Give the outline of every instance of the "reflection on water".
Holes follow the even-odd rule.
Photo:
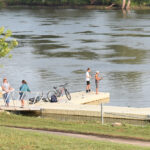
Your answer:
[[[39,36],[35,35],[31,35],[27,34],[28,35],[24,35],[18,34],[20,35],[15,34],[17,35],[13,34],[12,37],[19,39],[44,39],[57,38],[62,38],[62,36],[54,35],[37,35]]]
[[[121,37],[126,36],[124,37],[129,37],[127,36],[132,37],[150,37],[150,34],[146,35],[147,34],[133,34],[127,33],[129,34],[111,34],[111,37],[112,36],[116,37],[114,36],[119,37],[120,36]],[[109,36],[110,36],[110,34],[104,34]],[[136,31],[136,29],[132,29],[135,31]]]
[[[73,73],[78,74],[84,74],[85,72],[85,70],[74,70]]]
[[[90,39],[81,39],[79,40],[83,43],[89,43],[100,42],[98,40]]]
[[[147,55],[149,54],[148,51],[140,49],[134,49],[126,46],[120,45],[108,45],[108,49],[110,49],[114,50],[114,53],[113,54],[109,54],[108,53],[107,58],[111,58],[111,61],[115,63],[122,64],[140,64],[144,63],[144,61]]]
[[[40,45],[36,43],[36,44],[32,46],[38,51],[40,52],[38,53],[39,55],[41,51],[48,50],[60,49],[69,48],[69,46],[62,44],[40,44]]]
[[[37,44],[42,45],[43,44],[56,43],[57,41],[48,40],[44,39],[38,39],[40,40],[37,39],[35,40],[31,40],[30,43],[33,44]],[[39,43],[40,43],[41,44],[39,44]],[[46,46],[47,46],[47,45],[46,44]]]
[[[82,32],[76,32],[73,34],[90,34],[88,35],[96,34],[92,31],[84,31]]]
[[[69,57],[67,58],[75,57],[79,59],[85,59],[89,60],[92,59],[96,59],[97,58],[97,54],[93,52],[85,51],[81,52],[83,51],[75,52],[52,52],[42,51],[42,49],[39,50],[37,50],[37,51],[33,53],[36,54],[45,55],[49,57],[62,57],[60,58],[65,57]]]
[[[10,82],[17,90],[22,79],[26,79],[33,91],[48,90],[54,86],[68,82],[70,91],[76,91],[85,90],[85,72],[88,67],[90,67],[92,76],[91,85],[93,90],[95,90],[94,79],[95,70],[100,70],[101,74],[104,78],[100,83],[100,91],[108,91],[111,95],[111,101],[109,105],[113,105],[135,107],[146,107],[150,106],[149,96],[150,82],[150,63],[149,59],[150,55],[149,51],[150,23],[150,10],[122,12],[118,10],[98,10],[64,9],[59,9],[45,8],[41,9],[37,8],[10,8],[8,9],[0,9],[1,24],[14,32],[13,37],[19,41],[19,46],[12,53],[14,58],[10,59],[1,59],[1,64],[4,64],[5,68],[1,68],[1,78],[7,76]]]

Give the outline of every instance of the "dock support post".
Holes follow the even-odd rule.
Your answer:
[[[102,126],[104,124],[103,113],[103,103],[101,103],[101,120]]]

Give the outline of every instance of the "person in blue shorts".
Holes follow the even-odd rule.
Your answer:
[[[2,88],[3,97],[5,101],[7,107],[9,107],[10,99],[10,92],[14,90],[10,85],[8,81],[7,82],[7,78],[4,78],[3,81],[1,88]]]

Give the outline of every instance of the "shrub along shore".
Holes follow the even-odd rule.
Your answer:
[[[122,3],[122,0],[0,0],[0,6],[9,6],[22,5],[39,6],[83,6],[92,5],[91,9],[92,8],[95,6],[97,8],[96,6],[107,6],[113,4],[115,4],[115,7],[120,7]],[[149,7],[150,5],[150,0],[131,0],[131,5],[133,8],[136,7],[134,8],[141,7],[139,8],[144,7]],[[90,3],[93,2],[93,4]]]

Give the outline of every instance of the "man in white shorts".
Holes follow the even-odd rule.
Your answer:
[[[86,93],[90,92],[91,91],[90,88],[90,81],[91,77],[90,72],[91,72],[90,68],[88,68],[86,74]]]

